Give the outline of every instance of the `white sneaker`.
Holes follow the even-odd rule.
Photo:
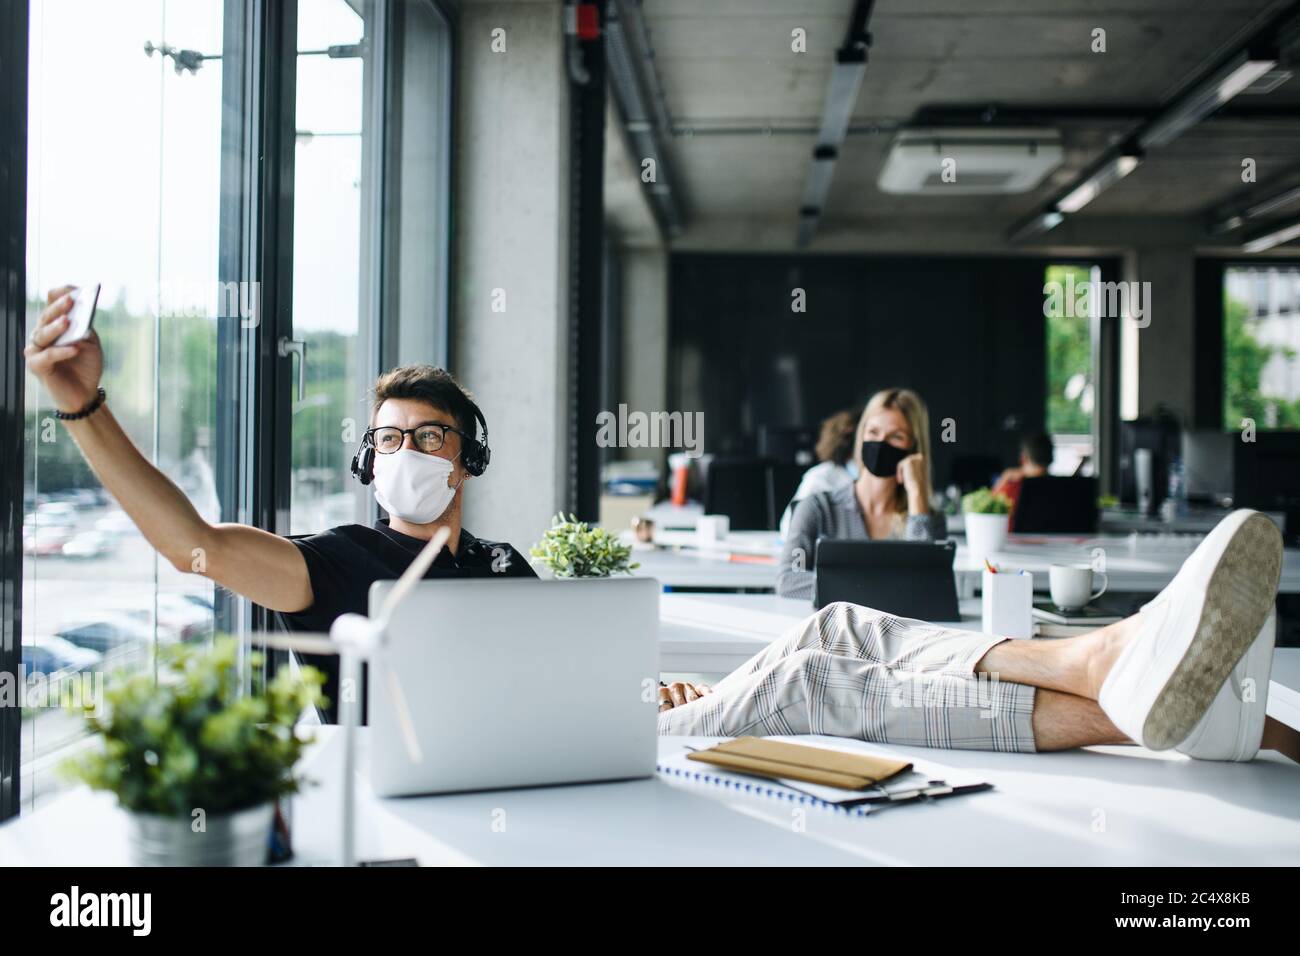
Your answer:
[[[1229,676],[1201,720],[1186,740],[1177,746],[1177,750],[1196,759],[1226,761],[1251,761],[1258,752],[1264,727],[1276,632],[1276,618],[1271,614],[1259,635]]]
[[[1268,517],[1245,508],[1232,513],[1213,530],[1190,557],[1173,581],[1140,614],[1140,632],[1122,651],[1102,685],[1097,702],[1114,724],[1134,741],[1154,750],[1169,749],[1189,738],[1272,611],[1281,571],[1282,549],[1281,533]]]

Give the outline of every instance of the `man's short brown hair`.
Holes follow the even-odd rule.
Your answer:
[[[375,382],[371,421],[387,399],[410,399],[422,401],[449,412],[459,430],[472,438],[477,438],[476,406],[470,393],[460,385],[452,374],[444,369],[428,365],[408,365],[395,368],[381,375]]]
[[[840,411],[824,419],[821,426],[820,435],[815,447],[815,452],[819,461],[844,465],[852,458],[857,442],[857,425],[862,412],[862,405],[857,407]]]

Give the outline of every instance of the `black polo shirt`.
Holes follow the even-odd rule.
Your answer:
[[[356,524],[340,526],[317,534],[287,538],[300,550],[306,563],[313,594],[313,604],[302,612],[277,614],[286,630],[327,633],[334,620],[343,613],[367,614],[369,588],[376,581],[398,579],[427,542],[392,530],[385,519],[371,527]],[[508,544],[481,540],[462,528],[455,556],[444,546],[423,578],[536,577],[536,573],[522,554]],[[337,712],[339,663],[336,657],[300,655],[304,662],[323,670],[328,678],[324,691],[330,702],[326,718],[332,720]]]

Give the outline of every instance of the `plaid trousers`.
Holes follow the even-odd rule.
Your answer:
[[[658,714],[658,732],[663,735],[720,736],[823,734],[897,745],[1021,752],[1035,752],[1031,721],[1036,689],[975,672],[976,663],[1004,637],[946,628],[846,603],[835,603],[816,612],[715,685],[711,694]]]

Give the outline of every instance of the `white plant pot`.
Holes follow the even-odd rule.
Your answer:
[[[1005,514],[983,514],[966,512],[964,516],[964,525],[968,552],[975,561],[982,561],[991,554],[1001,551],[1006,543],[1009,526],[1009,516]]]

